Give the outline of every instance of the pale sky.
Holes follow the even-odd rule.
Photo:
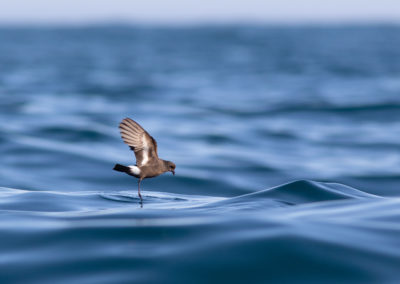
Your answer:
[[[219,23],[232,22],[276,22],[280,23],[315,22],[375,22],[400,23],[400,0],[266,0],[245,0],[241,1],[229,0],[145,0],[141,1],[131,0],[0,0],[0,23],[14,23],[18,24],[29,23],[42,24],[46,23],[77,24],[96,22],[133,22],[156,23],[199,23],[215,22]]]

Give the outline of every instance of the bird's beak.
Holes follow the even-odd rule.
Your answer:
[[[175,175],[175,171],[173,170],[171,171],[173,175]]]

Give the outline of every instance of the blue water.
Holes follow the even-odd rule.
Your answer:
[[[239,26],[155,27],[104,26],[90,27],[1,27],[0,33],[0,283],[278,283],[397,283],[400,276],[400,26],[333,26],[317,27]],[[134,155],[119,137],[118,124],[123,117],[134,118],[158,140],[159,157],[176,162],[176,176],[168,174],[142,182],[144,203],[139,205],[136,179],[111,170],[115,163],[134,164]]]

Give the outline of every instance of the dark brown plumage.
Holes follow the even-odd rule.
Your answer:
[[[136,122],[128,117],[122,120],[119,126],[122,139],[130,148],[134,152],[136,159],[136,165],[129,166],[125,166],[118,164],[115,165],[114,170],[126,173],[139,179],[138,184],[138,194],[142,202],[142,197],[140,191],[140,184],[143,179],[155,177],[165,172],[171,171],[175,175],[175,164],[172,162],[164,160],[158,158],[157,149],[157,143],[155,139]]]

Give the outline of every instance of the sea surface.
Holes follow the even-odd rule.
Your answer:
[[[1,26],[0,34],[0,283],[400,283],[400,26],[381,25],[347,26],[308,26],[210,25],[182,27],[99,25],[83,27]],[[115,163],[135,164],[134,155],[119,137],[118,124],[126,116],[138,121],[158,142],[159,157],[176,162],[176,175],[167,174],[142,182],[144,203],[138,201],[136,179],[112,170]]]

